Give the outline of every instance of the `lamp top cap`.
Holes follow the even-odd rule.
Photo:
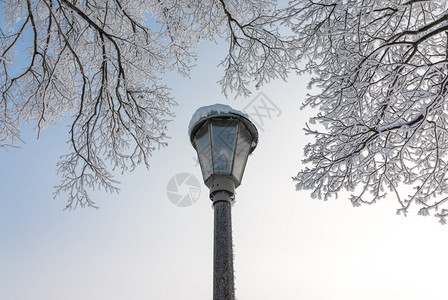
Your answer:
[[[193,140],[193,136],[203,123],[207,120],[216,117],[223,117],[236,118],[242,120],[250,132],[254,140],[252,144],[256,145],[258,138],[258,132],[254,124],[249,120],[249,115],[238,110],[234,109],[227,105],[221,104],[212,105],[201,107],[194,113],[191,120],[189,124],[188,133],[191,140]],[[255,146],[251,147],[255,149]]]
[[[215,105],[204,106],[197,109],[193,115],[191,120],[189,124],[188,134],[191,135],[195,126],[199,123],[201,123],[207,119],[214,117],[224,116],[228,116],[233,115],[245,118],[245,119],[249,119],[248,115],[238,110],[234,109],[227,105],[221,104],[213,104]]]

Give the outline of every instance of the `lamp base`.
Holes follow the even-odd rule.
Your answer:
[[[235,196],[235,184],[233,180],[229,177],[215,177],[210,183],[210,198],[213,202],[214,204],[218,201],[227,201],[231,202],[234,200]]]

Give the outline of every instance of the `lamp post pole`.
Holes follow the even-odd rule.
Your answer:
[[[214,214],[214,250],[213,273],[213,300],[234,300],[234,279],[233,256],[232,230],[231,215],[231,204],[234,194],[234,184],[232,180],[228,178],[217,178],[212,182],[210,190],[210,197],[213,202]]]
[[[240,185],[249,154],[253,152],[258,143],[258,131],[247,115],[228,106],[219,104],[211,105],[197,110],[190,121],[189,132],[191,142],[198,155],[204,182],[210,190],[210,198],[213,202],[214,216],[214,248],[213,271],[213,300],[235,300],[234,283],[233,252],[231,215],[231,208],[235,193],[235,189]]]

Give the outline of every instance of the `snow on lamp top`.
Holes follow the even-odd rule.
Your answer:
[[[221,104],[212,105],[201,107],[194,113],[191,120],[189,124],[188,132],[189,136],[191,136],[193,129],[200,123],[212,117],[224,115],[222,116],[229,116],[234,115],[245,118],[245,119],[249,120],[249,116],[241,111],[234,109],[227,105]]]

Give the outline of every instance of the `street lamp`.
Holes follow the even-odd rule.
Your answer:
[[[214,259],[213,300],[234,300],[234,282],[231,213],[231,207],[235,194],[235,188],[240,185],[249,154],[253,152],[258,142],[258,131],[247,115],[226,105],[217,104],[210,106],[203,107],[197,110],[190,121],[189,132],[191,143],[197,152],[204,182],[210,190],[210,198],[213,202],[214,214]]]

